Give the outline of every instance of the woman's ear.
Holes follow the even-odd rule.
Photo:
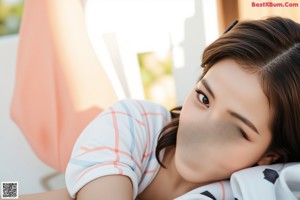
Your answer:
[[[276,153],[271,151],[272,152],[268,152],[265,154],[264,155],[257,163],[257,165],[268,165],[272,164],[277,160],[278,160],[280,156],[278,156],[280,155]]]

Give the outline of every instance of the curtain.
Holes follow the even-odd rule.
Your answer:
[[[11,104],[11,116],[24,135],[33,150],[40,160],[56,170],[63,172],[67,164],[75,141],[80,133],[88,123],[106,107],[118,100],[111,83],[96,56],[91,45],[85,28],[83,7],[80,1],[68,0],[26,0],[25,2],[20,31],[16,71],[16,78],[13,98]]]

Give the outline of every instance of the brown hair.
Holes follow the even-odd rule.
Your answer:
[[[276,163],[283,162],[293,162],[300,161],[300,24],[286,18],[276,17],[272,17],[267,19],[246,21],[239,23],[231,30],[223,35],[207,47],[203,52],[202,61],[203,73],[199,80],[201,80],[212,66],[219,61],[225,58],[231,58],[240,64],[243,68],[251,73],[257,73],[260,79],[262,88],[268,99],[271,108],[272,116],[270,127],[272,134],[272,141],[269,150],[276,152],[280,156]],[[176,138],[179,122],[179,118],[181,107],[171,110],[172,118],[171,122],[165,126],[160,135],[156,149],[156,157],[160,165],[164,166],[159,158],[160,151],[166,148],[174,148],[176,145]]]

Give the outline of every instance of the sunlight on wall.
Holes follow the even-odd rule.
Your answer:
[[[217,1],[215,0],[212,0],[208,1],[202,1],[203,5],[203,14],[204,24],[205,38],[206,46],[207,46],[219,37],[219,29],[218,22],[217,5]]]
[[[153,52],[155,56],[159,52],[170,52],[171,48],[171,43],[181,43],[184,39],[184,21],[187,17],[191,17],[194,13],[193,0],[183,0],[171,1],[167,0],[157,1],[137,1],[133,0],[121,1],[114,0],[110,1],[100,0],[90,0],[86,2],[86,12],[87,24],[93,43],[101,43],[101,34],[108,33],[115,33],[118,49],[120,54],[119,58],[123,68],[128,89],[127,97],[142,99],[144,98],[151,99],[161,102],[169,102],[168,107],[175,104],[175,93],[173,88],[176,87],[171,73],[167,79],[169,80],[157,77],[157,82],[145,91],[145,87],[143,87],[143,82],[140,69],[140,63],[138,61],[138,56],[146,52]],[[161,88],[169,87],[163,90],[165,94],[169,90],[172,101],[162,100]],[[116,75],[112,81],[117,85],[121,85],[117,79]],[[115,58],[117,56],[110,56]],[[123,83],[122,87],[125,87]]]
[[[115,36],[113,42],[117,43],[117,47],[114,47],[113,56],[110,50],[110,63],[118,63],[117,70],[112,68],[113,64],[105,66],[112,81],[117,86],[114,88],[123,88],[123,94],[126,96],[118,96],[121,98],[126,97],[142,99],[150,97],[144,94],[145,88],[141,87],[143,82],[140,70],[140,64],[137,56],[147,52],[162,52],[171,51],[172,67],[176,70],[182,70],[187,71],[186,75],[199,66],[196,62],[200,60],[202,48],[218,37],[218,33],[217,28],[216,1],[190,0],[96,0],[86,0],[85,8],[87,25],[90,36],[96,52],[98,51],[96,46],[111,46],[106,40],[105,45],[102,40],[102,35],[108,33]],[[187,22],[190,18],[193,25],[188,31],[196,30],[192,38],[187,38],[186,31]],[[194,75],[190,77],[178,77],[181,79],[190,79],[187,81],[181,80],[179,84],[184,83],[188,85],[193,84]],[[192,56],[187,57],[186,52],[184,48],[190,48],[189,52],[196,48]],[[121,67],[123,69],[122,73],[125,77],[116,76]],[[197,59],[196,61],[184,60],[187,58]],[[182,88],[183,93],[187,91],[183,86]],[[172,84],[175,86],[176,79]],[[202,39],[205,44],[201,44]],[[115,76],[110,74],[115,72]],[[154,92],[158,96],[158,92]],[[180,99],[183,98],[181,94]]]

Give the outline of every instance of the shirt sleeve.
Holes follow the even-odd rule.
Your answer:
[[[147,155],[155,150],[154,142],[163,127],[170,118],[169,113],[164,107],[146,101],[124,100],[117,103],[108,109],[104,111],[89,124],[81,134],[77,140],[73,149],[71,157],[67,167],[65,176],[67,189],[73,199],[79,190],[87,183],[97,178],[108,175],[116,174],[128,176],[131,180],[133,186],[134,198],[138,195],[138,185],[141,179],[145,165],[144,160],[144,155]]]

